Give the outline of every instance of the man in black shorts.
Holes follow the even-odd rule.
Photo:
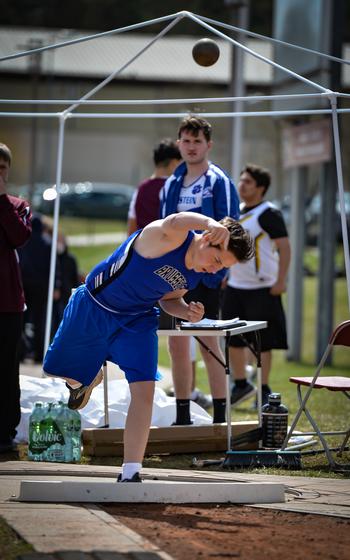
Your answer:
[[[161,192],[161,216],[164,217],[176,212],[188,211],[202,214],[218,220],[228,216],[237,219],[239,215],[239,202],[237,192],[232,180],[221,168],[209,160],[209,155],[212,145],[212,131],[210,123],[198,116],[188,115],[180,124],[178,131],[178,145],[183,161],[167,180]],[[192,368],[190,348],[190,337],[170,336],[169,347],[172,365],[172,373],[176,398],[176,424],[181,425],[190,424],[190,401],[192,374]],[[213,423],[225,422],[226,401],[225,396],[225,376],[223,367],[213,355],[201,348],[202,356],[207,369],[211,394],[213,398]],[[186,296],[204,304],[206,318],[217,319],[219,314],[219,302],[221,283],[226,271],[222,271],[214,275],[206,274],[199,286]],[[218,337],[200,337],[213,354],[222,358]]]
[[[262,369],[262,404],[266,404],[271,390],[268,383],[272,359],[272,349],[287,349],[285,317],[280,295],[286,290],[286,281],[290,258],[290,248],[286,226],[281,212],[271,203],[263,200],[270,184],[270,174],[267,170],[249,163],[241,173],[238,188],[242,203],[240,209],[240,222],[249,232],[255,243],[255,258],[246,263],[231,267],[223,299],[222,313],[223,319],[237,317],[247,320],[263,320],[268,322],[268,328],[261,331]],[[256,388],[246,378],[245,372],[247,359],[245,344],[239,337],[232,337],[230,341],[230,359],[235,382],[231,395],[231,404],[236,405],[255,394]]]

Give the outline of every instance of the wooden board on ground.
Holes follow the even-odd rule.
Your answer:
[[[218,451],[227,451],[227,425],[224,423],[199,426],[187,426],[151,427],[148,443],[146,449],[146,454],[169,454]],[[82,431],[83,449],[85,455],[96,456],[105,456],[114,455],[119,456],[123,454],[123,441],[124,429],[120,428],[89,428]],[[233,422],[231,427],[233,445],[235,437],[258,427],[258,421],[245,421],[243,422]],[[258,448],[258,441],[240,445],[237,449],[246,450]]]

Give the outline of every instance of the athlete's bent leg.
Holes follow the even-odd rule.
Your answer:
[[[51,374],[44,372],[47,376],[52,377],[56,377],[66,382],[66,387],[68,388],[69,392],[68,408],[76,410],[84,408],[87,404],[91,396],[93,390],[103,379],[103,372],[101,368],[96,376],[89,385],[84,385],[80,382],[74,379],[66,377],[55,376]]]
[[[128,411],[124,433],[124,463],[142,463],[149,434],[152,416],[153,401],[155,385],[155,381],[142,381],[138,382],[133,382],[129,384],[131,396],[131,400]]]

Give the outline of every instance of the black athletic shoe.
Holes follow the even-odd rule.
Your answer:
[[[237,405],[244,401],[252,396],[254,396],[256,392],[256,387],[250,383],[248,381],[245,386],[241,387],[234,386],[231,392],[231,404],[233,405]]]
[[[211,395],[207,394],[205,394],[201,391],[197,390],[197,394],[195,398],[191,398],[191,400],[197,404],[205,410],[207,410],[213,406],[213,400]]]
[[[75,389],[71,387],[66,383],[66,387],[69,389],[70,393],[68,404],[68,408],[76,410],[84,408],[88,402],[90,398],[93,388],[100,384],[103,378],[103,374],[101,370],[89,386],[81,386]]]
[[[117,480],[117,482],[122,482],[141,483],[142,481],[142,480],[138,472],[137,472],[129,479],[130,478],[126,478],[122,480],[122,474],[119,474]]]
[[[268,404],[268,398],[272,391],[269,386],[263,387],[262,388],[262,406],[265,406],[263,405]],[[257,399],[256,397],[254,404],[252,405],[252,409],[255,410],[257,410],[258,406]]]

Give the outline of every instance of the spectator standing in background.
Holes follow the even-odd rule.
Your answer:
[[[235,187],[230,177],[216,165],[209,161],[209,153],[212,146],[211,133],[211,126],[205,119],[191,115],[181,121],[178,133],[178,145],[183,161],[176,169],[173,175],[167,180],[161,193],[161,216],[165,217],[176,212],[190,211],[202,214],[218,221],[225,217],[239,218],[239,201]],[[175,337],[169,337],[169,348],[172,364],[172,371],[177,407],[175,424],[182,425],[190,424],[190,400],[192,373],[192,367],[190,351],[190,337]],[[198,301],[204,304],[206,318],[219,319],[220,296],[221,284],[226,270],[213,274],[206,274],[195,289],[188,292],[185,296],[185,301]],[[211,353],[200,348],[208,373],[211,392],[213,399],[213,423],[220,423],[226,420],[225,374],[222,366]],[[223,358],[219,343],[218,337],[200,337],[212,353]]]
[[[16,428],[20,421],[19,355],[22,332],[23,312],[25,308],[25,302],[20,270],[18,261],[17,248],[26,243],[31,236],[31,214],[29,204],[25,200],[9,195],[7,191],[7,185],[12,156],[10,149],[4,144],[0,142],[0,343],[1,365],[0,418],[0,453],[6,453],[14,448],[14,439],[16,435]]]
[[[36,363],[42,363],[44,349],[45,327],[48,289],[50,269],[51,247],[51,239],[50,234],[46,227],[40,214],[34,214],[32,222],[32,235],[30,241],[19,252],[24,291],[27,305],[27,309],[24,317],[25,323],[31,323],[34,329],[33,336],[33,346],[31,355]],[[54,300],[58,300],[60,296],[60,274],[56,272],[55,285]]]
[[[230,269],[227,285],[224,294],[222,310],[223,320],[237,316],[244,320],[263,320],[268,322],[268,328],[261,330],[262,392],[262,405],[266,404],[271,390],[268,384],[272,361],[272,349],[287,349],[287,342],[285,316],[280,295],[286,291],[287,274],[290,260],[290,247],[286,226],[281,212],[271,203],[263,200],[271,182],[269,171],[254,164],[248,164],[241,173],[238,188],[242,203],[240,209],[240,222],[249,232],[255,243],[255,258],[245,263],[239,263]],[[231,395],[231,404],[236,405],[255,394],[256,389],[246,378],[246,354],[243,341],[238,337],[230,337],[230,360],[235,382]],[[247,333],[247,340],[251,340],[251,335]]]
[[[167,178],[172,175],[174,171],[181,161],[181,155],[176,142],[169,138],[165,138],[156,145],[153,151],[153,159],[155,167],[152,176],[146,179],[141,183],[136,191],[130,204],[128,219],[128,235],[156,220],[160,217],[160,202],[159,198],[160,192]],[[195,339],[191,336],[191,349],[192,381],[190,399],[206,409],[210,408],[212,404],[212,399],[210,395],[206,395],[195,387],[196,375],[196,344]],[[173,325],[173,318],[165,313],[160,308],[160,328],[166,328],[171,329]],[[168,392],[169,395],[174,396],[174,390],[172,386]]]
[[[159,210],[159,194],[165,182],[166,178],[170,176],[181,161],[181,156],[178,148],[176,142],[169,138],[165,138],[158,143],[154,148],[153,152],[154,170],[150,177],[142,181],[135,192],[129,208],[128,221],[128,236],[152,222],[156,220],[160,217]]]
[[[59,231],[57,242],[57,265],[59,272],[59,283],[60,281],[59,297],[54,302],[53,308],[52,329],[52,334],[55,333],[63,316],[64,310],[72,293],[72,289],[77,287],[82,283],[82,279],[79,274],[77,260],[69,251],[65,235]]]

